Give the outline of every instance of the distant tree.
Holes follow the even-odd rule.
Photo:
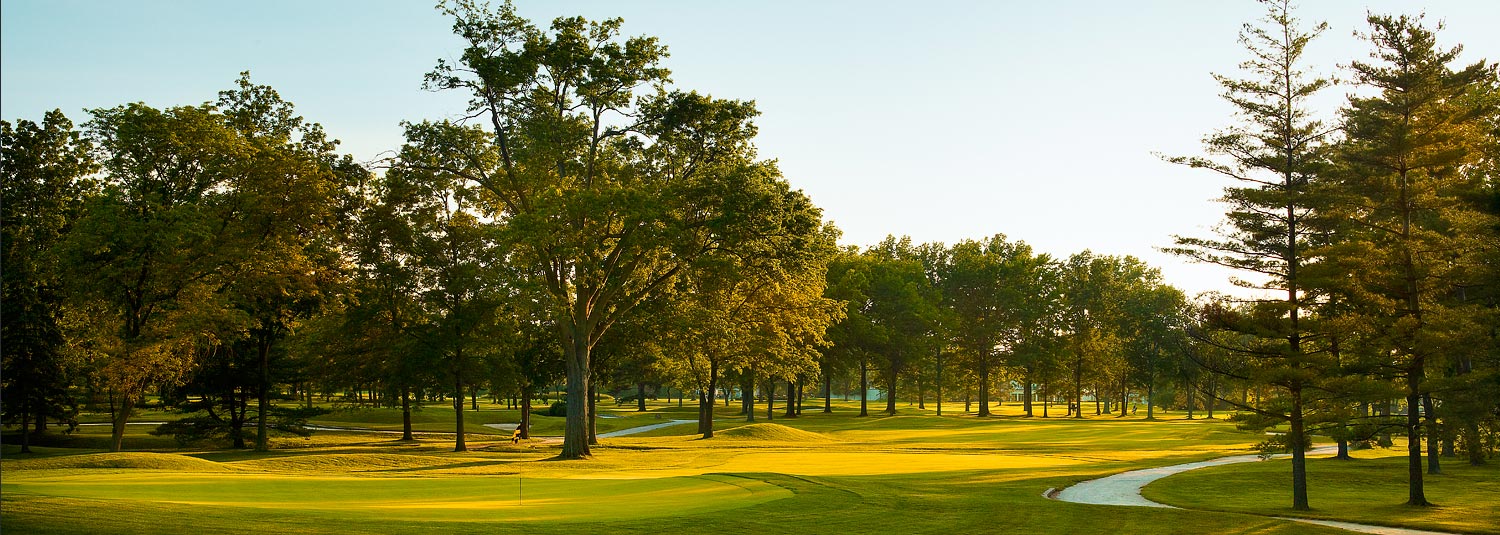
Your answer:
[[[194,346],[229,325],[246,323],[217,290],[226,264],[243,259],[231,254],[230,222],[236,218],[233,180],[253,170],[252,147],[211,105],[160,110],[137,103],[114,108],[93,110],[88,132],[102,163],[104,192],[91,200],[62,247],[71,295],[85,303],[99,303],[114,314],[116,343],[104,343],[111,353],[95,368],[99,388],[109,400],[112,423],[111,450],[120,450],[126,424],[137,402],[149,386],[179,381],[191,366]]]
[[[47,418],[69,418],[76,409],[67,391],[81,370],[67,358],[63,325],[65,291],[56,249],[81,211],[83,200],[93,189],[87,176],[96,169],[90,154],[90,145],[60,110],[47,111],[41,124],[21,119],[14,125],[0,120],[0,266],[0,293],[0,315],[5,318],[0,330],[4,375],[0,381],[5,421],[20,423],[22,453],[29,453],[30,422],[35,421],[39,430]]]
[[[868,309],[865,313],[874,332],[869,352],[879,363],[886,392],[886,414],[896,414],[897,388],[904,373],[913,363],[935,353],[938,341],[933,335],[937,326],[940,291],[931,284],[923,265],[909,239],[889,237],[863,253],[869,260]]]
[[[394,244],[414,285],[417,312],[405,332],[420,345],[440,356],[454,402],[456,432],[455,451],[466,451],[463,401],[470,389],[479,383],[485,359],[503,353],[501,335],[509,317],[501,313],[506,292],[504,264],[495,260],[506,256],[494,223],[486,221],[491,208],[483,203],[487,193],[462,174],[448,170],[467,168],[474,157],[492,160],[498,156],[490,149],[484,131],[445,123],[423,123],[407,125],[407,141],[385,177],[384,202],[403,228],[400,235],[405,239]]]
[[[249,166],[230,181],[234,200],[220,243],[241,261],[225,263],[224,291],[233,307],[250,319],[246,334],[252,340],[258,373],[257,383],[256,451],[267,451],[270,422],[273,356],[283,354],[276,345],[304,322],[321,311],[333,298],[345,276],[334,233],[336,197],[345,178],[361,178],[338,173],[339,169],[361,173],[347,156],[341,160],[333,151],[338,142],[327,139],[322,127],[295,115],[294,107],[269,86],[252,84],[248,72],[242,73],[235,89],[220,93],[217,107],[226,122],[245,140]]]

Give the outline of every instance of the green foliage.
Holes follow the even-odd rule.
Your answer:
[[[22,434],[30,433],[25,424],[40,418],[71,419],[78,409],[67,388],[79,382],[83,366],[67,349],[63,328],[65,324],[65,279],[60,271],[57,247],[79,214],[83,200],[92,187],[87,177],[95,168],[89,153],[89,144],[58,109],[47,113],[40,125],[24,119],[14,124],[0,120],[0,266],[0,294],[0,315],[5,318],[0,330],[4,374],[0,386],[5,421],[22,424]]]

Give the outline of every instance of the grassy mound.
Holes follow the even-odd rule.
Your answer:
[[[826,442],[833,440],[829,437],[819,433],[801,430],[774,423],[758,423],[738,427],[719,432],[715,436],[729,439],[802,442]]]
[[[38,469],[87,469],[92,468],[115,469],[138,469],[165,470],[189,472],[216,472],[229,471],[227,467],[215,462],[183,455],[145,452],[117,452],[59,456],[35,459],[18,460],[13,463],[7,463],[6,468],[19,470]]]
[[[461,461],[437,456],[365,453],[336,453],[328,454],[294,455],[237,461],[235,465],[247,469],[273,471],[310,473],[343,473],[428,468]]]

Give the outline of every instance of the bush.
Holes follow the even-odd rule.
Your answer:
[[[566,401],[558,401],[552,403],[546,411],[546,416],[561,417],[565,417],[567,414],[567,405]]]

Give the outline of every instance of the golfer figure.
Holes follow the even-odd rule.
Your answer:
[[[518,443],[521,438],[521,428],[519,424],[515,430],[514,429],[511,437],[511,441],[513,445]]]

